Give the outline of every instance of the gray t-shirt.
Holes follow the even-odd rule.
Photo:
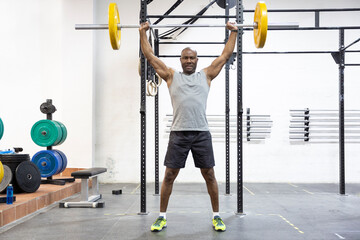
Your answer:
[[[169,91],[173,108],[173,119],[171,131],[209,131],[208,124],[206,117],[206,111],[207,99],[210,88],[207,82],[205,73],[202,69],[200,72],[196,72],[190,75],[186,75],[181,72],[175,71],[172,82],[169,88]]]

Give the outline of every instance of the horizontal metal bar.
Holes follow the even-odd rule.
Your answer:
[[[270,125],[250,125],[250,128],[255,129],[271,129],[272,126]],[[224,128],[225,126],[225,124],[220,124],[222,125],[218,124],[220,125],[210,124],[212,125],[209,125],[210,130],[212,128]],[[230,128],[236,128],[237,126],[237,124],[230,124]],[[167,128],[170,128],[171,126],[171,124],[166,125]],[[243,124],[243,128],[249,127],[245,124]]]
[[[225,44],[225,42],[174,42],[176,41],[172,42],[161,42],[160,40],[159,44]]]
[[[289,131],[290,134],[303,134],[308,133],[306,134],[317,133],[337,133],[340,131],[338,130],[328,130],[330,129],[322,130],[318,130],[314,129],[316,130],[310,128],[309,131]],[[352,134],[359,134],[360,132],[360,130],[345,130],[345,133]]]
[[[271,12],[335,12],[352,11],[360,11],[360,8],[332,8],[334,9],[329,8],[327,9],[269,9],[266,11]],[[254,10],[244,10],[244,12],[254,12]]]
[[[336,12],[353,11],[360,11],[360,9],[358,8],[353,8],[345,9],[338,8],[334,9],[280,9],[266,10],[269,12],[318,12]],[[244,10],[244,12],[253,12],[253,10]]]
[[[291,12],[335,12],[356,11],[360,11],[360,8],[336,8],[332,9],[268,9],[267,12],[278,12],[282,13]],[[160,15],[147,15],[147,18],[236,18],[236,15],[166,15],[168,16]],[[253,10],[243,10],[244,13],[252,13],[255,11]]]
[[[269,118],[272,116],[268,115],[254,115],[250,114],[250,115],[243,114],[243,118],[250,117],[251,119],[254,118]],[[213,115],[207,115],[207,118],[210,119],[216,118],[217,119],[225,119],[225,115],[217,115],[219,116]],[[237,115],[229,115],[230,118],[237,119]]]
[[[295,132],[290,131],[290,134],[294,136],[295,135],[303,135],[307,134],[306,138],[307,137],[322,136],[334,136],[334,134],[336,134],[335,136],[339,137],[338,136],[338,132],[329,132],[325,130],[320,132],[310,131],[299,132],[295,131]],[[352,131],[346,133],[347,136],[358,137],[360,137],[359,132],[350,132]]]
[[[360,66],[360,64],[345,64],[345,66]]]
[[[161,15],[148,15],[145,17],[150,18],[184,18],[218,18],[236,18],[236,15],[165,15],[167,16]]]
[[[164,25],[150,25],[150,28],[167,28],[186,27],[193,27],[202,28],[207,27],[211,28],[222,27],[226,27],[226,24],[168,24]],[[243,27],[250,28],[257,28],[257,24],[253,23],[254,24],[234,24],[235,26],[245,28]],[[118,27],[123,28],[124,28],[124,26],[119,25],[121,26]],[[125,27],[126,28],[126,25]]]
[[[150,28],[175,28],[179,27],[190,28],[213,28],[222,27],[222,28],[226,27],[226,24],[166,24],[164,25],[150,25]],[[108,24],[75,24],[75,30],[99,30],[108,29]],[[291,28],[296,28],[300,26],[296,23],[287,24],[287,23],[281,24],[283,23],[274,23],[272,24],[268,24],[268,29],[275,28],[273,29],[286,28],[284,29]],[[236,26],[240,28],[246,28],[257,29],[257,23],[253,23],[251,24],[233,24]],[[141,26],[137,24],[118,24],[118,29],[127,28],[138,28]]]
[[[308,114],[290,114],[291,117],[339,117],[339,114],[335,113],[312,113],[312,112]],[[344,113],[345,117],[360,117],[360,113]]]
[[[321,140],[311,140],[309,139],[308,141],[304,141],[304,139],[290,139],[291,141],[291,143],[295,143],[310,144],[308,143],[315,144],[324,144],[339,143],[339,141]],[[360,141],[349,140],[345,140],[345,143],[348,144],[359,144],[360,142]]]
[[[261,51],[257,52],[242,52],[242,54],[330,54],[336,51],[294,51],[276,52],[266,52]],[[164,58],[178,58],[182,55],[160,55],[157,57]],[[216,58],[220,56],[218,55],[198,55],[198,57],[203,58]],[[360,52],[360,50],[352,50],[350,51],[344,51],[347,52],[351,53],[356,53]],[[305,110],[297,110],[300,111],[307,111]],[[173,44],[177,44],[175,41]]]
[[[336,136],[319,136],[299,137],[290,136],[290,139],[337,139],[340,137]],[[359,139],[360,141],[360,136],[345,136],[345,139]]]
[[[243,139],[261,140],[265,139],[269,136],[249,136],[243,135]],[[225,135],[225,133],[223,134],[212,134],[212,138],[223,138],[227,137]],[[228,137],[233,138],[237,138],[237,135],[236,134],[232,134]]]
[[[315,121],[337,121],[339,120],[339,116],[333,116],[323,115],[323,116],[318,115],[316,116],[312,115],[308,115],[308,116],[305,115],[301,117],[297,116],[298,117],[293,116],[291,121],[298,122],[306,120],[303,118],[308,117],[309,117],[309,119],[305,119],[310,122]],[[351,116],[345,115],[345,120],[353,121],[357,120],[360,121],[360,117],[359,115]]]
[[[270,129],[269,131],[259,130],[254,130],[252,129],[248,131],[245,129],[243,129],[243,133],[258,134],[269,134],[271,133]],[[213,133],[224,133],[225,135],[225,131],[226,130],[217,128],[215,129],[210,129],[210,132]],[[236,132],[233,133],[236,134]],[[166,130],[169,131],[171,130]]]
[[[288,127],[293,128],[303,128],[308,127],[325,128],[337,128],[340,126],[337,124],[322,124],[324,125],[316,124],[311,124],[311,123],[308,125],[291,125]],[[346,123],[345,128],[360,128],[360,125],[352,124],[347,124]]]
[[[339,110],[331,109],[290,109],[290,111],[310,111],[311,113],[316,112],[339,112]],[[345,112],[360,112],[360,110],[345,110]]]
[[[150,25],[150,28],[166,28],[187,27],[201,27],[199,28],[208,27],[212,28],[217,27],[226,27],[226,24],[168,24],[164,25]],[[108,29],[108,24],[76,24],[75,26],[75,30],[97,30]],[[127,28],[138,28],[141,26],[137,24],[118,24],[118,29]],[[236,24],[234,25],[238,27],[257,28],[257,24],[253,23],[254,24]]]
[[[304,123],[321,122],[337,122],[340,120],[338,119],[318,119],[310,118],[310,120],[303,120],[305,119],[299,120],[301,119],[297,120],[290,120],[291,123]],[[360,122],[360,119],[345,119],[345,122]]]
[[[157,57],[162,58],[178,58],[182,55],[160,55]],[[219,55],[197,55],[198,58],[215,58],[219,57]]]
[[[261,135],[256,135],[246,136],[246,133],[250,133],[246,131],[243,131],[244,135],[243,134],[243,138],[260,139],[260,138],[262,139],[266,139],[264,138],[269,137],[269,135],[268,133]],[[214,133],[211,129],[210,131],[211,133],[213,138],[218,137],[225,137],[225,132],[221,133],[215,131]],[[236,132],[230,134],[230,137],[236,138],[237,136]],[[172,131],[169,130],[166,130],[165,133],[168,134]]]
[[[75,24],[75,30],[104,30],[108,29],[108,24]]]
[[[255,117],[270,118],[271,115],[258,115],[254,114],[246,115],[248,114],[243,114],[243,118],[248,117]],[[225,118],[225,115],[221,115],[211,114],[205,116],[209,119],[214,117],[221,118],[221,117]],[[171,114],[166,114],[166,117],[171,118],[174,116]],[[228,116],[231,118],[237,118],[237,115],[232,115],[234,114]]]
[[[247,120],[248,119],[244,119],[242,120],[247,122],[254,123],[271,123],[274,121],[270,120],[255,120],[251,119]],[[209,120],[208,118],[208,123],[210,124],[214,122],[225,122],[225,119],[211,119]],[[229,121],[231,122],[235,122],[235,120],[233,121]],[[169,122],[171,122],[170,119]]]
[[[260,51],[258,52],[242,52],[242,54],[330,54],[334,52],[339,52],[337,51],[274,51],[268,52]],[[345,51],[345,53],[356,53],[360,52],[360,50],[348,50],[350,51]]]
[[[256,123],[273,123],[273,121],[272,120],[264,119],[259,118],[261,119],[252,118],[250,119],[243,118],[244,124],[246,124],[248,122],[253,123],[251,124]],[[209,124],[214,124],[223,122],[224,124],[225,120],[226,119],[208,119]],[[234,122],[236,123],[235,119],[230,119],[230,123],[234,123]],[[172,121],[172,119],[168,119],[168,121],[166,122],[171,123]]]
[[[243,116],[258,117],[269,117],[272,115],[267,115],[251,114],[243,114]],[[225,115],[217,114],[208,114],[205,116],[210,117],[225,117]],[[232,115],[229,115],[229,117],[234,117],[234,118],[238,116],[234,114],[230,114]],[[172,115],[165,115],[168,116],[174,116]]]
[[[360,29],[360,26],[347,26],[329,27],[289,27],[291,28],[284,27],[278,28],[274,28],[270,26],[269,25],[268,30],[307,30],[311,31],[312,30],[336,30],[343,29],[347,30],[356,29]],[[252,31],[252,29],[248,28],[243,28],[244,31]]]

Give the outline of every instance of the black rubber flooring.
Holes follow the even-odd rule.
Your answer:
[[[139,215],[140,209],[140,190],[138,184],[109,184],[99,185],[105,204],[105,208],[72,208],[68,209],[60,208],[55,204],[21,220],[0,228],[0,240],[27,239],[39,239],[64,240],[82,239],[86,240],[99,239],[191,239],[198,240],[218,239],[281,240],[296,239],[317,240],[360,239],[360,184],[346,184],[346,195],[339,195],[338,185],[334,184],[244,183],[243,206],[244,214],[237,214],[237,205],[236,184],[231,185],[232,195],[225,196],[225,184],[219,184],[220,190],[220,213],[227,227],[226,232],[215,232],[212,228],[211,220],[212,212],[205,184],[198,183],[190,184],[175,183],[167,214],[168,227],[161,232],[150,232],[150,226],[158,216],[159,202],[159,196],[154,196],[154,184],[148,184],[147,188],[146,215]],[[122,189],[123,195],[111,195],[114,189]],[[76,195],[67,200],[72,202],[78,199],[80,195]]]

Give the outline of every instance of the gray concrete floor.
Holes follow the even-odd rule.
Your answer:
[[[40,239],[65,240],[82,239],[86,240],[99,239],[205,239],[243,239],[256,240],[260,239],[279,240],[297,239],[316,240],[360,239],[360,184],[346,184],[347,195],[338,195],[338,184],[296,184],[244,183],[244,215],[236,215],[237,207],[236,184],[231,185],[232,196],[224,196],[225,184],[219,184],[220,190],[220,201],[221,215],[227,226],[227,232],[215,232],[212,228],[211,219],[212,213],[210,203],[205,184],[185,184],[175,183],[167,214],[168,227],[161,232],[154,233],[150,231],[150,226],[158,216],[159,196],[154,196],[154,184],[147,184],[147,207],[148,215],[138,215],[140,208],[140,201],[139,186],[135,184],[109,184],[99,185],[105,204],[105,208],[74,208],[68,209],[60,208],[56,204],[0,229],[0,240],[31,239]],[[123,195],[111,195],[114,189],[122,189]],[[76,195],[67,200],[72,201],[79,199],[79,195]]]

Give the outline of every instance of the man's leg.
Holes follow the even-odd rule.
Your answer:
[[[212,219],[214,229],[217,231],[225,231],[226,227],[224,223],[219,215],[219,204],[218,189],[218,185],[215,176],[214,169],[212,168],[201,168],[201,172],[206,182],[208,192],[210,196],[213,212],[213,221]]]
[[[180,170],[181,169],[176,169],[167,167],[165,171],[165,174],[164,179],[162,183],[161,189],[160,208],[160,212],[166,212],[168,204],[169,199],[172,191],[173,185],[173,183],[177,176]]]
[[[201,171],[202,175],[204,178],[206,182],[208,192],[210,196],[213,212],[219,212],[219,205],[218,188],[217,179],[216,181],[214,170],[213,168],[202,168]]]
[[[173,183],[177,176],[180,170],[180,168],[171,168],[167,167],[165,171],[165,174],[163,182],[161,187],[160,208],[160,214],[156,221],[155,221],[151,227],[151,231],[160,231],[167,226],[166,213],[167,208],[169,199],[172,191],[173,185]]]

